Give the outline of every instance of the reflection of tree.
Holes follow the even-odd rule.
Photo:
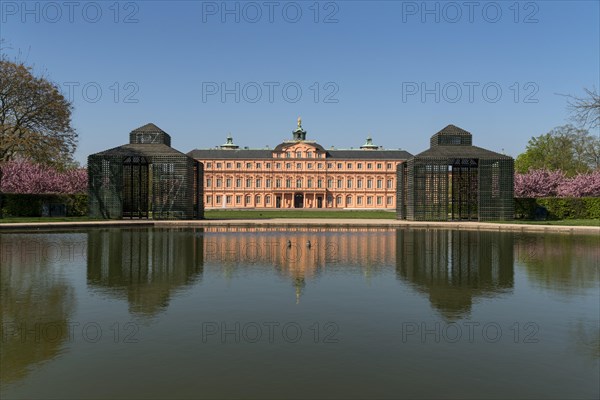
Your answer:
[[[93,230],[88,233],[88,285],[101,288],[111,295],[127,299],[133,312],[152,316],[167,306],[172,291],[182,286],[191,284],[203,271],[203,236],[200,230],[144,229],[119,229]]]
[[[525,266],[528,276],[544,287],[566,294],[573,294],[596,286],[599,279],[600,249],[600,235],[586,235],[578,236],[559,234],[534,235],[530,234],[521,234],[515,237],[515,256],[518,262]]]
[[[592,321],[587,321],[579,319],[575,326],[570,326],[569,330],[574,339],[574,346],[577,351],[594,361],[600,360],[600,328],[598,320]]]
[[[397,233],[396,250],[396,265],[398,278],[409,282],[420,292],[427,293],[433,306],[440,310],[445,317],[451,319],[458,318],[470,312],[474,298],[499,294],[513,287],[513,248],[512,234],[492,232],[433,230],[412,230],[398,229]]]
[[[69,335],[68,321],[74,308],[74,291],[55,270],[58,259],[51,255],[49,249],[58,251],[76,247],[80,243],[76,243],[64,237],[58,240],[50,241],[51,235],[16,235],[0,235],[0,246],[2,250],[0,266],[0,318],[3,330],[0,357],[0,381],[5,384],[17,381],[26,376],[29,367],[56,357],[60,352],[61,347]]]

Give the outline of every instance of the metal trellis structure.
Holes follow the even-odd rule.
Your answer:
[[[454,125],[450,125],[432,136],[429,149],[409,159],[405,166],[398,166],[397,177],[397,219],[433,221],[460,220],[482,221],[491,220],[509,220],[513,218],[514,210],[514,161],[511,157],[481,148],[472,145],[472,134]]]
[[[130,143],[89,156],[88,161],[89,187],[89,213],[91,217],[113,219],[127,218],[132,219],[203,219],[202,172],[202,165],[190,157],[170,147],[171,140],[169,135],[153,124],[147,124],[131,132]]]

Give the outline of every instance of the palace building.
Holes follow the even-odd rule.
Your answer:
[[[385,150],[374,144],[370,136],[359,149],[326,149],[317,142],[305,139],[307,133],[302,127],[299,117],[297,127],[292,133],[292,138],[277,145],[272,149],[267,148],[259,149],[239,148],[229,134],[226,143],[217,148],[192,150],[187,155],[204,165],[204,205],[205,209],[218,208],[297,208],[396,209],[396,187],[397,167],[413,156],[404,150]]]

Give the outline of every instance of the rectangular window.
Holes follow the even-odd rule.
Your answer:
[[[212,167],[212,163],[208,162],[210,163],[207,163],[207,169],[213,168]]]
[[[269,188],[271,187],[271,179],[266,179],[266,187]]]
[[[256,178],[256,188],[261,188],[262,183],[262,179],[258,178],[257,180]]]
[[[232,200],[232,196],[231,195],[227,195],[226,198],[226,202],[227,204],[231,204]]]
[[[221,197],[222,197],[221,195],[217,195],[216,198],[216,204],[221,204]]]
[[[383,197],[381,196],[377,196],[377,205],[382,205],[383,203]]]
[[[236,204],[241,204],[242,197],[241,195],[237,195],[236,198]]]
[[[307,186],[308,188],[312,188],[313,180],[309,178],[307,182]]]
[[[212,201],[212,195],[208,195],[207,197],[206,195],[206,200],[207,204],[210,204]]]
[[[347,181],[347,187],[348,189],[352,188],[352,181],[353,180],[349,179]]]
[[[312,163],[308,163],[307,166],[308,169],[312,169]]]
[[[258,169],[262,168],[262,164],[260,163],[256,163],[256,168]]]
[[[377,181],[377,188],[380,189],[383,187],[383,180],[379,179]]]
[[[327,168],[329,169],[333,168],[333,164],[331,163],[327,163]]]
[[[296,158],[301,158],[302,154],[301,151],[297,151],[296,154]]]
[[[231,169],[232,165],[232,163],[228,162],[226,164],[226,168],[229,169]]]
[[[222,168],[222,164],[221,163],[217,163],[216,166],[217,170],[218,169]]]
[[[281,179],[276,179],[276,188],[280,188],[281,186]]]
[[[367,205],[372,205],[372,196],[367,196]]]
[[[330,190],[333,186],[333,179],[328,179],[328,181],[327,185]]]
[[[353,197],[349,196],[347,198],[347,204],[345,205],[349,206],[352,205],[352,198]]]
[[[236,181],[236,187],[238,187],[238,188],[242,186],[242,180],[241,178],[237,178]]]
[[[372,164],[371,163],[367,163],[367,169],[372,169]]]
[[[289,178],[287,179],[286,180],[286,188],[291,188],[291,179]]]
[[[337,167],[338,169],[342,169],[342,165],[343,167],[342,163],[337,163]]]
[[[280,169],[281,167],[281,163],[277,162],[279,163],[276,163],[276,169]]]
[[[351,169],[352,164],[351,163],[347,163],[347,169]]]
[[[266,163],[266,168],[269,169],[271,168],[271,163]]]
[[[387,205],[392,205],[393,201],[393,197],[392,196],[388,196],[387,199]]]
[[[246,179],[246,187],[249,188],[251,187],[251,179]]]
[[[249,169],[251,168],[251,163],[249,162],[246,163],[246,168]]]
[[[342,201],[342,197],[340,196],[339,195],[336,199],[336,203],[339,207],[341,205]]]
[[[291,152],[286,152],[286,158],[291,158]]]
[[[256,204],[261,204],[261,198],[260,196],[256,196]]]
[[[358,163],[357,165],[357,169],[362,169],[362,163]]]
[[[222,179],[218,178],[216,182],[216,186],[219,187],[223,186],[222,185]]]
[[[237,164],[236,162],[236,167],[237,169],[241,169],[242,164],[239,162]]]
[[[387,164],[387,169],[392,169],[392,164],[390,163]]]
[[[297,163],[296,166],[297,169],[301,169],[301,163]]]
[[[271,200],[271,198],[268,194],[265,198],[265,204],[270,204]]]
[[[227,178],[226,181],[226,187],[229,187],[227,188],[231,187],[231,182],[232,184],[231,178]]]
[[[337,182],[337,188],[342,188],[343,185],[343,181],[340,179],[338,179]]]
[[[367,188],[369,189],[373,188],[373,181],[372,179],[368,179],[367,182]]]
[[[362,188],[363,186],[363,181],[364,180],[360,179],[357,182],[357,186],[358,188]]]
[[[363,201],[363,197],[362,196],[358,196],[357,199],[357,205],[362,205]]]
[[[318,179],[317,184],[318,188],[322,188],[322,179]]]
[[[290,169],[291,167],[291,163],[286,163],[286,169]]]
[[[323,167],[322,163],[318,163],[317,166],[318,169],[322,169],[322,165]]]
[[[207,187],[211,187],[212,181],[210,178],[207,178],[206,181],[206,185]]]
[[[307,152],[306,154],[307,158],[312,158],[312,152]]]
[[[381,163],[377,163],[377,169],[382,169],[382,164]]]
[[[302,186],[302,181],[301,179],[297,179],[296,184],[296,188],[301,188]]]

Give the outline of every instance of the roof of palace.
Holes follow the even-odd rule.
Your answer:
[[[272,153],[279,150],[275,149],[196,149],[189,152],[188,155],[196,159],[274,159]],[[326,154],[327,159],[389,160],[393,159],[406,160],[413,156],[405,150],[362,150],[358,149],[346,150],[325,150],[319,145]],[[286,158],[276,158],[276,160],[293,160]],[[315,160],[322,160],[316,157]]]

